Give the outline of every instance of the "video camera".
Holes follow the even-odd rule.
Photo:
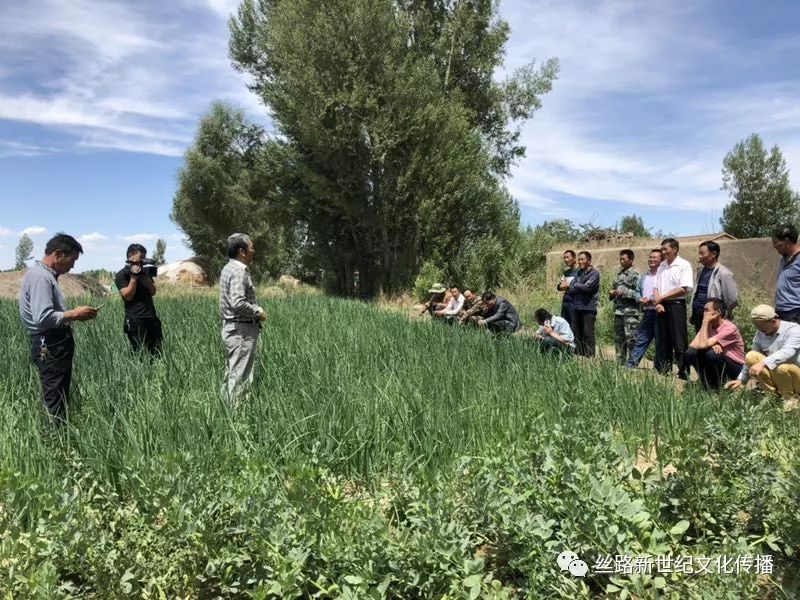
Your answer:
[[[133,261],[127,260],[126,264],[130,268],[137,266],[141,268],[138,275],[145,275],[151,277],[156,277],[158,273],[158,268],[155,260],[150,258],[146,258],[138,261]]]

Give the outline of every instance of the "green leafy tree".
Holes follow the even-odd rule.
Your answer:
[[[296,229],[302,232],[303,261],[323,271],[327,288],[335,293],[366,296],[408,288],[426,260],[442,266],[448,279],[463,276],[472,249],[486,236],[501,240],[504,248],[514,243],[519,221],[517,206],[502,186],[501,177],[524,151],[518,142],[520,125],[540,107],[540,96],[549,90],[558,68],[557,61],[523,67],[505,82],[496,82],[493,74],[502,61],[509,26],[498,17],[496,3],[484,1],[356,0],[244,0],[231,24],[230,47],[235,66],[253,77],[252,88],[270,109],[292,162],[281,167],[293,174],[302,193],[292,206]]]
[[[16,248],[16,255],[15,270],[22,270],[27,268],[27,261],[32,260],[33,242],[28,233],[23,233]]]
[[[728,192],[732,199],[724,209],[720,222],[724,230],[739,238],[768,237],[777,225],[788,222],[794,222],[800,214],[800,201],[789,185],[789,172],[782,154],[777,145],[767,152],[760,135],[754,134],[739,143],[724,157],[722,172],[723,180],[722,189]]]
[[[212,272],[219,273],[226,260],[225,245],[228,235],[237,232],[246,232],[252,237],[257,248],[257,258],[252,269],[259,275],[277,275],[285,269],[294,245],[295,224],[292,209],[294,187],[289,179],[294,160],[293,151],[284,143],[267,138],[263,128],[246,119],[242,111],[224,103],[215,103],[200,123],[194,143],[186,152],[184,165],[178,175],[178,189],[174,198],[171,218],[186,234],[193,252],[208,259]]]
[[[156,250],[153,256],[153,260],[155,261],[157,265],[161,265],[165,264],[166,240],[162,238],[158,238],[156,245]]]
[[[539,245],[547,250],[556,244],[580,240],[581,234],[581,230],[570,219],[557,219],[546,221],[537,227],[532,231],[532,236],[540,240]]]
[[[643,238],[650,237],[650,231],[645,226],[642,217],[632,214],[633,215],[624,216],[620,221],[618,228],[619,233],[628,233],[633,234],[634,237],[639,237]]]

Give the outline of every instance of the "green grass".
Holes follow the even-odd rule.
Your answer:
[[[558,572],[554,558],[566,545],[587,558],[604,553],[640,553],[660,547],[697,555],[743,549],[775,554],[780,574],[797,566],[791,548],[800,541],[798,516],[786,507],[798,488],[799,420],[748,394],[714,396],[692,389],[677,396],[669,382],[652,374],[631,375],[606,362],[556,361],[539,355],[529,340],[490,338],[478,331],[408,320],[361,303],[315,297],[267,300],[269,319],[262,333],[252,398],[232,414],[218,395],[225,365],[215,298],[158,298],[157,306],[164,325],[166,357],[150,366],[127,351],[120,301],[110,302],[95,322],[75,325],[77,344],[70,425],[53,434],[43,428],[39,387],[14,302],[0,302],[0,334],[8,351],[0,369],[0,586],[20,596],[179,597],[463,597],[590,597],[610,585],[607,575],[575,580]],[[667,589],[686,597],[735,597],[755,591],[755,576],[728,580],[716,577],[667,580]],[[660,464],[644,473],[634,470],[638,449],[657,444]],[[625,577],[620,587],[647,597],[655,593],[654,580]],[[683,519],[692,525],[684,536],[667,533]],[[659,468],[671,461],[679,474],[664,480]],[[623,538],[605,535],[615,523]],[[746,524],[737,523],[741,511],[751,516]]]

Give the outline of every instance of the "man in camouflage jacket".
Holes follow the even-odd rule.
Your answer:
[[[465,290],[464,294],[465,300],[464,307],[458,314],[459,321],[462,325],[471,322],[476,324],[478,319],[482,317],[484,308],[483,303],[480,297],[470,290]]]
[[[639,290],[640,273],[633,268],[634,254],[632,250],[627,249],[620,252],[619,260],[621,268],[615,278],[609,297],[614,303],[614,333],[616,357],[617,361],[623,365],[630,359],[634,346],[640,319],[639,301],[641,297],[641,290]]]

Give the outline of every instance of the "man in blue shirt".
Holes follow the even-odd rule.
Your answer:
[[[640,298],[639,302],[643,310],[641,320],[637,331],[637,335],[631,357],[625,365],[630,368],[637,367],[645,355],[650,344],[656,337],[657,316],[654,298],[655,282],[658,269],[662,261],[662,252],[660,248],[655,248],[649,253],[648,260],[649,271],[641,275],[638,287]],[[657,353],[655,366],[656,370],[660,370],[660,364]]]
[[[49,414],[62,419],[66,415],[72,372],[72,364],[75,346],[69,322],[90,320],[96,317],[98,309],[88,306],[81,306],[68,311],[64,297],[58,285],[58,277],[70,271],[83,251],[82,246],[71,236],[59,233],[47,242],[45,249],[45,257],[26,272],[23,280],[19,298],[20,319],[30,336],[32,359],[38,368],[42,389],[42,397]]]
[[[575,348],[574,335],[568,323],[564,318],[552,315],[550,312],[543,308],[539,308],[535,313],[535,317],[540,326],[534,334],[534,338],[540,341],[540,350],[543,352],[563,352],[571,354]]]
[[[798,242],[798,232],[795,226],[790,224],[786,224],[778,227],[773,234],[772,241],[774,247],[781,256],[779,261],[775,300],[775,309],[781,321],[800,323],[800,246]]]

